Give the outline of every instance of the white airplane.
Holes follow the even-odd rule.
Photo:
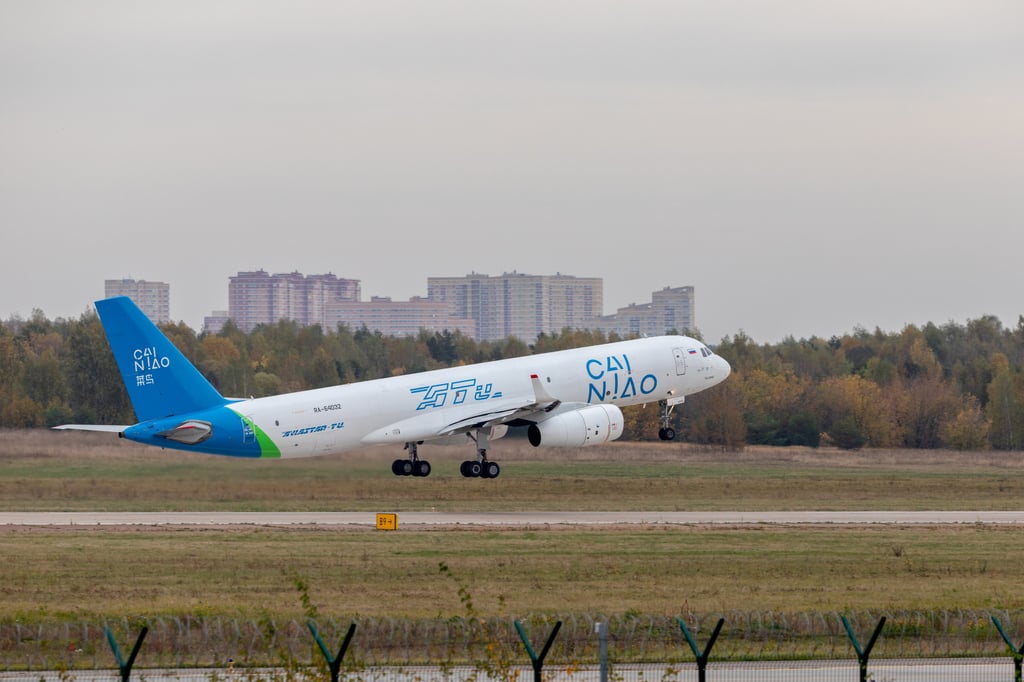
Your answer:
[[[116,432],[121,437],[148,445],[229,456],[278,458],[325,455],[373,445],[402,444],[407,454],[392,464],[394,475],[428,476],[432,466],[418,455],[418,445],[426,443],[474,442],[477,457],[462,463],[461,472],[464,477],[497,478],[500,466],[488,458],[489,442],[504,436],[509,426],[525,426],[532,446],[579,447],[615,440],[622,434],[623,416],[619,407],[656,402],[661,405],[661,440],[676,438],[668,420],[672,409],[688,396],[724,381],[731,371],[728,363],[697,340],[684,336],[665,336],[637,339],[253,399],[225,399],[128,297],[117,297],[96,301],[96,306],[139,423],[119,426],[66,425],[55,428]]]

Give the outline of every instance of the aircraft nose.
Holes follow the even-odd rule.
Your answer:
[[[720,381],[724,381],[731,373],[731,366],[725,359],[720,356],[715,356],[718,366],[716,373],[720,375]]]

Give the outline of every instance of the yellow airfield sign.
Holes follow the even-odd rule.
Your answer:
[[[376,513],[376,528],[379,530],[397,530],[398,524],[397,514],[393,513]]]

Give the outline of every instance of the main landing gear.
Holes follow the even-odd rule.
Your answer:
[[[495,462],[475,460],[466,460],[460,466],[460,472],[464,477],[471,478],[497,478],[500,474],[500,466]]]
[[[490,429],[476,429],[476,436],[470,436],[477,444],[477,459],[464,461],[460,467],[460,473],[467,478],[497,478],[500,474],[500,467],[496,462],[492,462],[487,459],[487,447],[489,443]]]
[[[676,431],[670,425],[670,416],[676,403],[668,400],[659,401],[661,427],[658,433],[659,438],[664,441],[673,441],[676,437]]]
[[[477,459],[462,462],[460,466],[460,473],[467,478],[477,478],[491,479],[499,477],[501,469],[498,463],[487,460],[487,448],[489,441],[490,429],[478,429],[475,436],[469,437],[476,442]],[[397,476],[406,476],[427,477],[431,472],[431,466],[429,462],[418,458],[418,448],[419,442],[407,442],[404,447],[408,452],[408,459],[396,459],[392,464],[392,473]]]
[[[431,471],[431,466],[428,461],[419,459],[417,453],[417,449],[418,443],[414,442],[405,443],[405,448],[409,453],[409,459],[396,459],[392,465],[392,473],[398,476],[410,476],[425,477],[429,475]]]

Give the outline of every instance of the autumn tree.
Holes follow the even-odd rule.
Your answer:
[[[903,432],[901,446],[912,448],[938,448],[943,446],[943,433],[949,423],[953,421],[961,411],[963,403],[949,382],[934,377],[919,377],[906,383],[895,398],[898,405],[898,422]]]
[[[79,320],[69,322],[64,355],[69,402],[75,413],[75,421],[86,423],[128,424],[132,422],[133,411],[129,402],[128,396],[99,318],[95,313],[86,313]]]
[[[624,421],[623,434],[623,439],[633,441],[646,441],[659,440],[657,435],[661,424],[660,417],[660,407],[656,402],[643,405],[629,406],[622,409]],[[686,404],[678,406],[673,414],[678,421],[679,410],[686,410]],[[674,422],[677,426],[679,422]]]
[[[1007,357],[1002,354],[996,354],[992,359],[993,378],[987,389],[989,399],[986,411],[990,425],[989,439],[993,448],[1001,450],[1018,450],[1024,447],[1024,401],[1020,398],[1024,394],[1020,373],[1010,367]]]
[[[764,349],[760,348],[745,332],[741,331],[732,337],[726,336],[715,348],[716,352],[730,362],[734,373],[745,374],[753,370],[763,368],[766,362]]]
[[[814,398],[823,430],[835,440],[838,434],[848,441],[852,439],[854,432],[859,432],[863,437],[865,444],[871,447],[893,447],[898,444],[898,430],[891,404],[877,384],[856,375],[829,378],[819,385]]]
[[[772,445],[803,445],[816,447],[820,440],[820,430],[817,416],[809,409],[807,393],[810,380],[800,378],[791,370],[773,374],[757,368],[746,376],[740,375],[729,379],[739,384],[745,398],[745,420],[748,443]]]
[[[834,443],[852,447],[931,447],[1024,449],[1024,315],[1008,330],[992,315],[965,322],[908,326],[896,333],[856,328],[851,333],[829,338],[785,339],[777,344],[759,344],[742,331],[714,346],[732,365],[733,377],[710,393],[694,395],[672,413],[672,427],[689,441],[739,448],[744,443],[815,446],[824,431]],[[421,331],[417,336],[392,338],[367,329],[304,327],[282,320],[245,334],[229,321],[218,335],[197,335],[183,323],[160,325],[164,332],[225,396],[259,396],[584,346],[618,339],[595,332],[568,329],[540,336],[531,346],[517,338],[478,342],[458,333]],[[92,311],[75,320],[49,320],[36,309],[28,319],[12,318],[0,324],[0,425],[27,425],[82,422],[130,423],[133,414],[100,321]],[[659,409],[654,405],[625,409],[626,437],[648,438],[659,429]]]
[[[943,425],[940,436],[944,447],[959,450],[983,450],[989,448],[989,424],[977,398],[972,395],[966,395],[961,397],[961,402],[958,410],[954,417]]]
[[[241,361],[242,355],[238,347],[227,336],[213,335],[206,335],[200,341],[203,359],[198,366],[202,372],[221,393],[234,396],[245,396],[245,389],[246,383],[244,374],[245,368]]]
[[[744,399],[742,391],[737,382],[726,381],[707,390],[689,397],[686,402],[686,408],[682,422],[684,438],[692,442],[719,447],[725,450],[742,450],[746,442],[746,426],[744,420]]]

